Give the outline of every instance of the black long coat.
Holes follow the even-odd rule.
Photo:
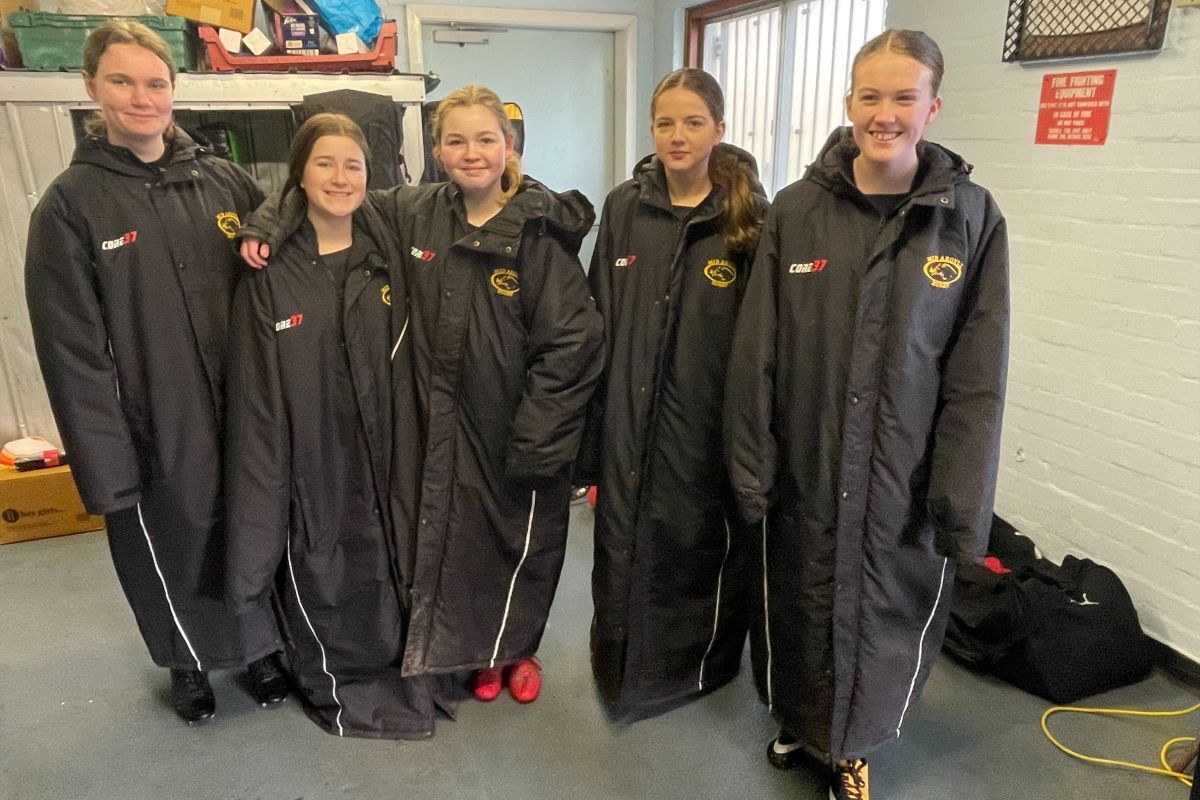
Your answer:
[[[936,143],[919,144],[920,169],[911,195],[884,220],[853,182],[852,161],[857,152],[849,128],[836,131],[803,179],[779,192],[768,217],[734,343],[726,412],[731,476],[744,519],[763,526],[765,646],[756,652],[756,673],[765,698],[788,731],[835,758],[860,757],[899,735],[906,714],[918,696],[942,643],[956,563],[980,558],[986,543],[995,486],[1008,348],[1008,253],[1005,221],[989,193],[969,180],[970,166]]]
[[[724,190],[717,188],[691,213],[672,208],[658,157],[641,161],[631,178],[607,197],[588,279],[605,321],[608,365],[589,413],[588,435],[580,456],[580,480],[599,480],[593,576],[594,619],[591,639],[593,672],[610,715],[631,720],[656,713],[723,685],[738,673],[755,593],[751,592],[756,556],[754,528],[744,529],[737,517],[722,454],[721,415],[727,365],[737,311],[749,276],[750,254],[729,252],[722,235]],[[738,158],[757,188],[756,170],[751,156],[724,144],[719,147]]]
[[[149,165],[103,139],[90,137],[79,143],[70,166],[48,188],[31,216],[26,256],[26,293],[38,356],[51,404],[83,501],[90,512],[120,517],[125,526],[110,525],[109,541],[116,570],[154,662],[167,668],[206,669],[241,665],[280,647],[268,603],[255,604],[236,616],[228,611],[223,594],[223,509],[221,493],[221,433],[228,312],[241,267],[231,243],[241,219],[261,201],[261,191],[243,170],[202,150],[175,127],[166,164]]]
[[[415,415],[408,299],[400,254],[379,211],[368,203],[355,213],[354,241],[341,270],[331,269],[318,254],[313,228],[305,222],[274,251],[270,267],[246,278],[234,304],[229,392],[230,595],[234,602],[252,604],[276,591],[285,629],[290,665],[309,717],[329,733],[374,738],[425,738],[433,733],[435,706],[449,707],[435,678],[401,676],[407,619],[402,560],[410,533],[409,516],[393,513],[392,491],[414,495],[417,477],[410,454],[419,448],[419,429]]]
[[[555,193],[527,178],[521,189],[482,229],[470,230],[459,190],[451,183],[392,190],[393,213],[408,261],[420,417],[426,438],[417,537],[410,571],[412,615],[405,654],[405,674],[437,673],[509,663],[535,653],[540,642],[565,555],[571,470],[581,437],[586,407],[603,366],[602,325],[576,254],[595,214],[579,192]]]

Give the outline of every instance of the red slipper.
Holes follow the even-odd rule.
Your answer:
[[[537,699],[540,693],[541,685],[541,665],[535,656],[530,658],[519,661],[507,668],[507,680],[510,693],[515,700],[522,703],[530,703]]]
[[[489,702],[495,699],[500,693],[502,689],[502,668],[482,668],[475,671],[472,678],[472,692],[477,699],[484,702]]]

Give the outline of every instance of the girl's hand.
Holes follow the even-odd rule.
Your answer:
[[[240,254],[247,264],[256,269],[260,269],[265,267],[270,256],[270,246],[266,243],[254,238],[245,238],[240,247]]]

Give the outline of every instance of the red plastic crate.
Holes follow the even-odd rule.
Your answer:
[[[217,31],[210,26],[202,25],[198,27],[198,33],[205,46],[211,68],[216,72],[311,72],[332,73],[355,72],[393,72],[396,50],[397,29],[395,20],[386,20],[382,25],[372,52],[357,54],[334,54],[311,56],[283,55],[237,55],[227,52],[221,43]]]

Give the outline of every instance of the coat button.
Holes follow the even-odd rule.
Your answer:
[[[849,491],[842,491],[841,493],[841,497],[843,500],[848,499],[850,495]]]
[[[421,525],[428,525],[428,518],[426,517],[422,517],[420,521]]]
[[[194,177],[198,177],[200,173],[197,170],[193,169],[192,171],[191,169],[191,175]]]
[[[858,405],[860,401],[859,397],[856,395],[852,395],[849,400],[851,405]]]
[[[948,205],[949,201],[949,197],[943,196],[939,198],[939,203],[943,204],[944,205]]]
[[[452,297],[452,291],[447,289],[444,293],[444,297],[448,299]]]
[[[476,241],[473,241],[473,246],[475,247],[479,247],[482,243],[478,240],[474,240]]]
[[[364,269],[363,273],[365,278],[366,277],[371,277],[372,271],[368,269]]]
[[[145,184],[144,182],[144,188],[148,189],[152,188],[152,184],[150,182],[146,182]]]
[[[510,246],[506,246],[505,248],[505,252],[507,253],[511,253],[512,251],[512,247]]]
[[[182,270],[184,270],[186,267],[185,263],[181,261],[177,263],[177,269]]]

